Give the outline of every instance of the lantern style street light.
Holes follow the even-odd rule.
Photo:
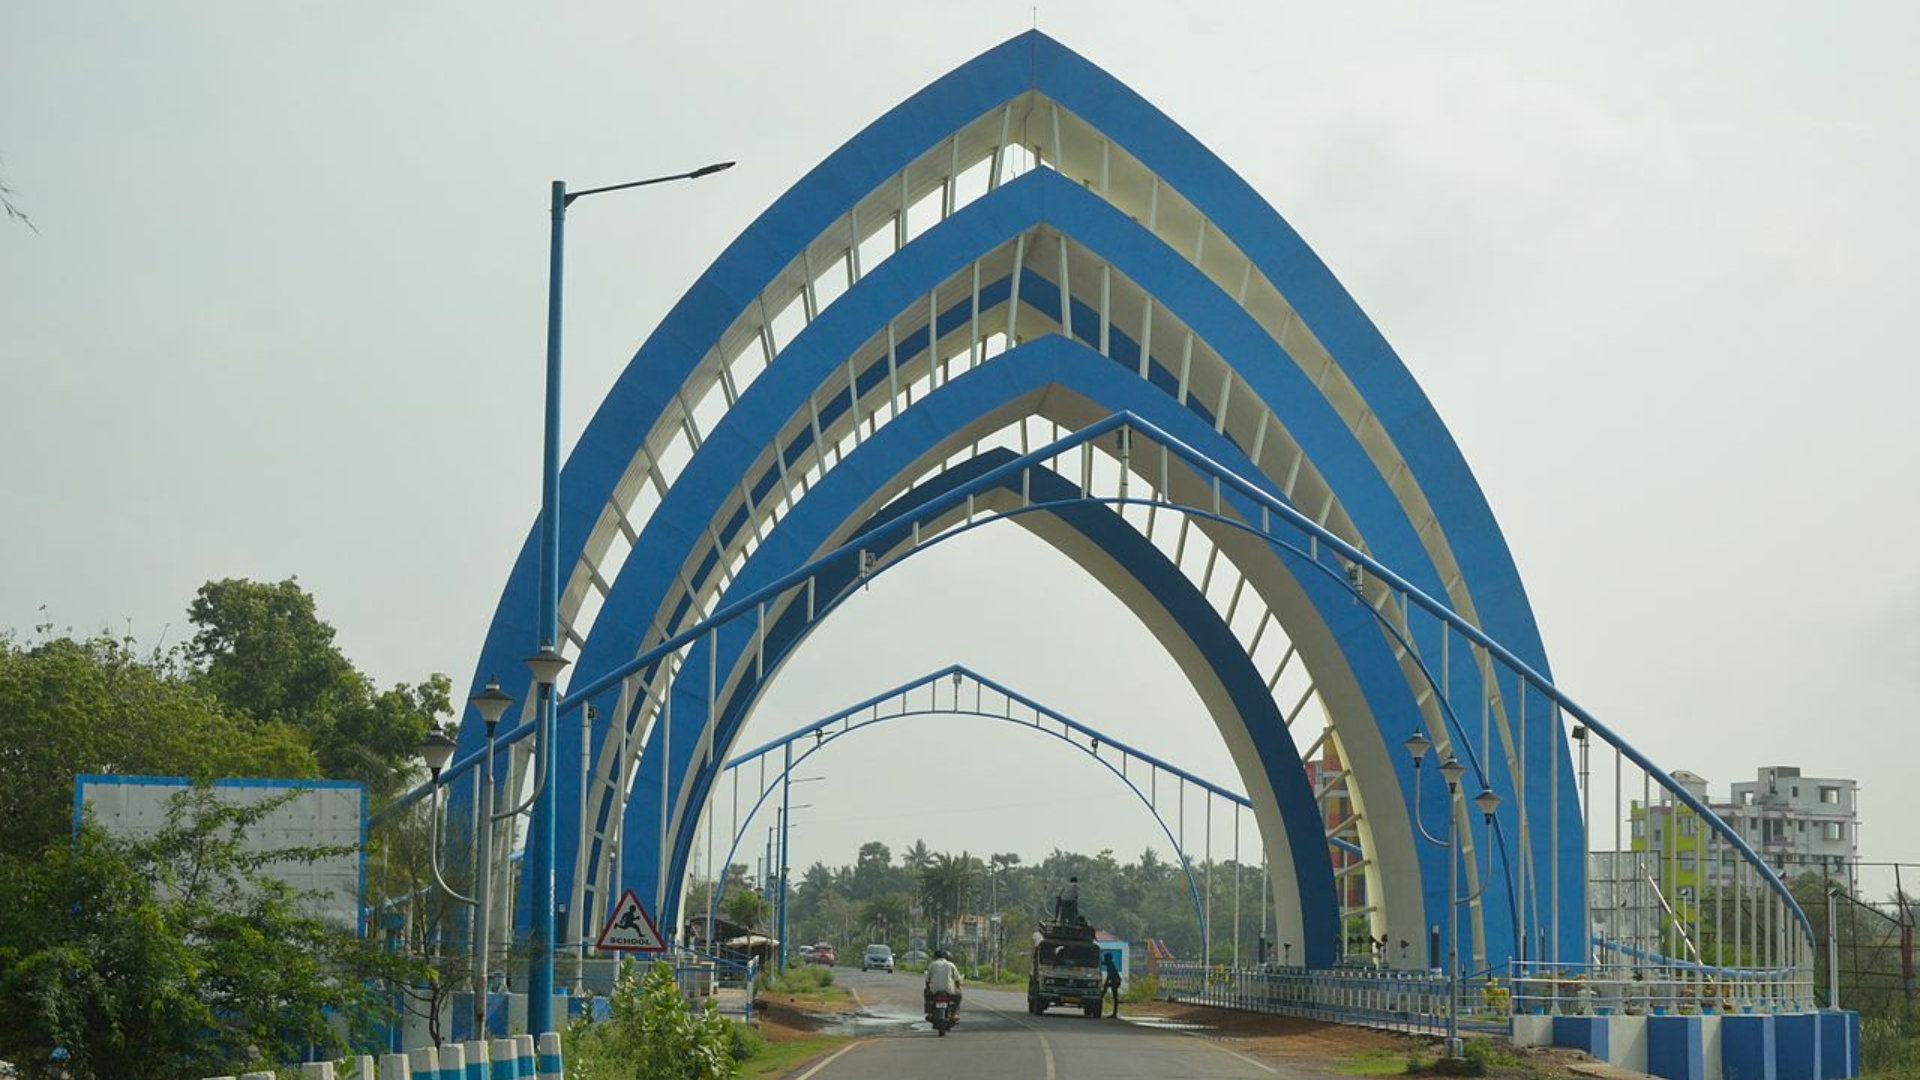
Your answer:
[[[1448,862],[1448,944],[1446,961],[1447,1008],[1446,1057],[1462,1057],[1462,1047],[1458,1032],[1459,966],[1458,934],[1459,928],[1458,910],[1461,904],[1474,902],[1485,892],[1492,869],[1491,822],[1502,799],[1486,786],[1472,801],[1481,812],[1488,827],[1489,845],[1487,874],[1482,877],[1480,888],[1468,897],[1459,897],[1458,876],[1458,819],[1454,807],[1459,795],[1459,783],[1467,768],[1449,751],[1438,767],[1448,791],[1447,835],[1444,841],[1429,833],[1422,818],[1419,796],[1421,765],[1434,744],[1418,728],[1402,743],[1413,761],[1415,773],[1414,810],[1415,823],[1422,837],[1446,850]]]

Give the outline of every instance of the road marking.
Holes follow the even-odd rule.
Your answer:
[[[1193,1033],[1182,1033],[1198,1039],[1204,1043],[1243,1062],[1250,1064],[1270,1074],[1277,1074],[1278,1070],[1256,1059],[1221,1045],[1216,1041],[1192,1034]]]
[[[1025,1020],[1005,1011],[983,1004],[979,1006],[999,1015],[1035,1033],[1040,1041],[1045,1067],[1044,1080],[1056,1080],[1056,1069],[1054,1057],[1049,1041],[1043,1031]],[[799,1080],[807,1080],[804,1076]]]
[[[809,1080],[840,1057],[867,1041],[863,1039],[847,1045],[826,1058],[801,1075],[797,1080]]]

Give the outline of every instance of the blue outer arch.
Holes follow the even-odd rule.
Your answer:
[[[560,566],[574,565],[607,496],[632,458],[637,444],[712,343],[804,245],[879,183],[951,131],[1031,88],[1036,89],[1098,127],[1175,187],[1255,261],[1318,335],[1391,434],[1438,516],[1485,628],[1544,674],[1547,670],[1543,649],[1507,546],[1457,447],[1406,369],[1350,297],[1292,229],[1242,180],[1187,133],[1115,79],[1037,31],[1019,36],[961,66],[881,117],[796,184],[724,251],[674,308],[620,376],[567,462],[562,478]],[[536,543],[531,530],[506,584],[471,685],[477,691],[491,673],[521,677],[518,658],[533,650]],[[469,715],[460,735],[462,755],[480,747],[478,718]]]

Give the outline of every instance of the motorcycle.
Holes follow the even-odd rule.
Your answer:
[[[927,1018],[938,1035],[944,1037],[948,1030],[956,1023],[955,1004],[951,994],[944,992],[936,992],[933,996],[928,1008]]]

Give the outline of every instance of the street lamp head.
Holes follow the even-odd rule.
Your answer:
[[[733,161],[728,161],[706,165],[693,171],[689,174],[689,178],[696,179],[732,168],[737,163]]]
[[[440,775],[451,759],[457,744],[437,725],[433,725],[420,744],[416,747],[416,751],[428,767],[433,783],[438,784]]]
[[[491,738],[499,721],[506,710],[513,702],[513,698],[503,692],[496,678],[490,676],[488,682],[482,692],[469,698],[469,703],[478,711],[485,726],[487,736]]]
[[[550,644],[543,646],[539,652],[530,657],[526,658],[525,662],[532,672],[538,685],[550,688],[556,683],[561,671],[571,663]]]
[[[1417,768],[1433,745],[1420,729],[1416,728],[1410,737],[1403,742],[1403,746],[1411,756]]]
[[[1482,792],[1473,799],[1474,803],[1486,819],[1490,822],[1502,799],[1489,788],[1483,788]]]
[[[1439,769],[1450,790],[1456,787],[1459,780],[1466,770],[1455,757],[1450,755],[1440,764]]]

